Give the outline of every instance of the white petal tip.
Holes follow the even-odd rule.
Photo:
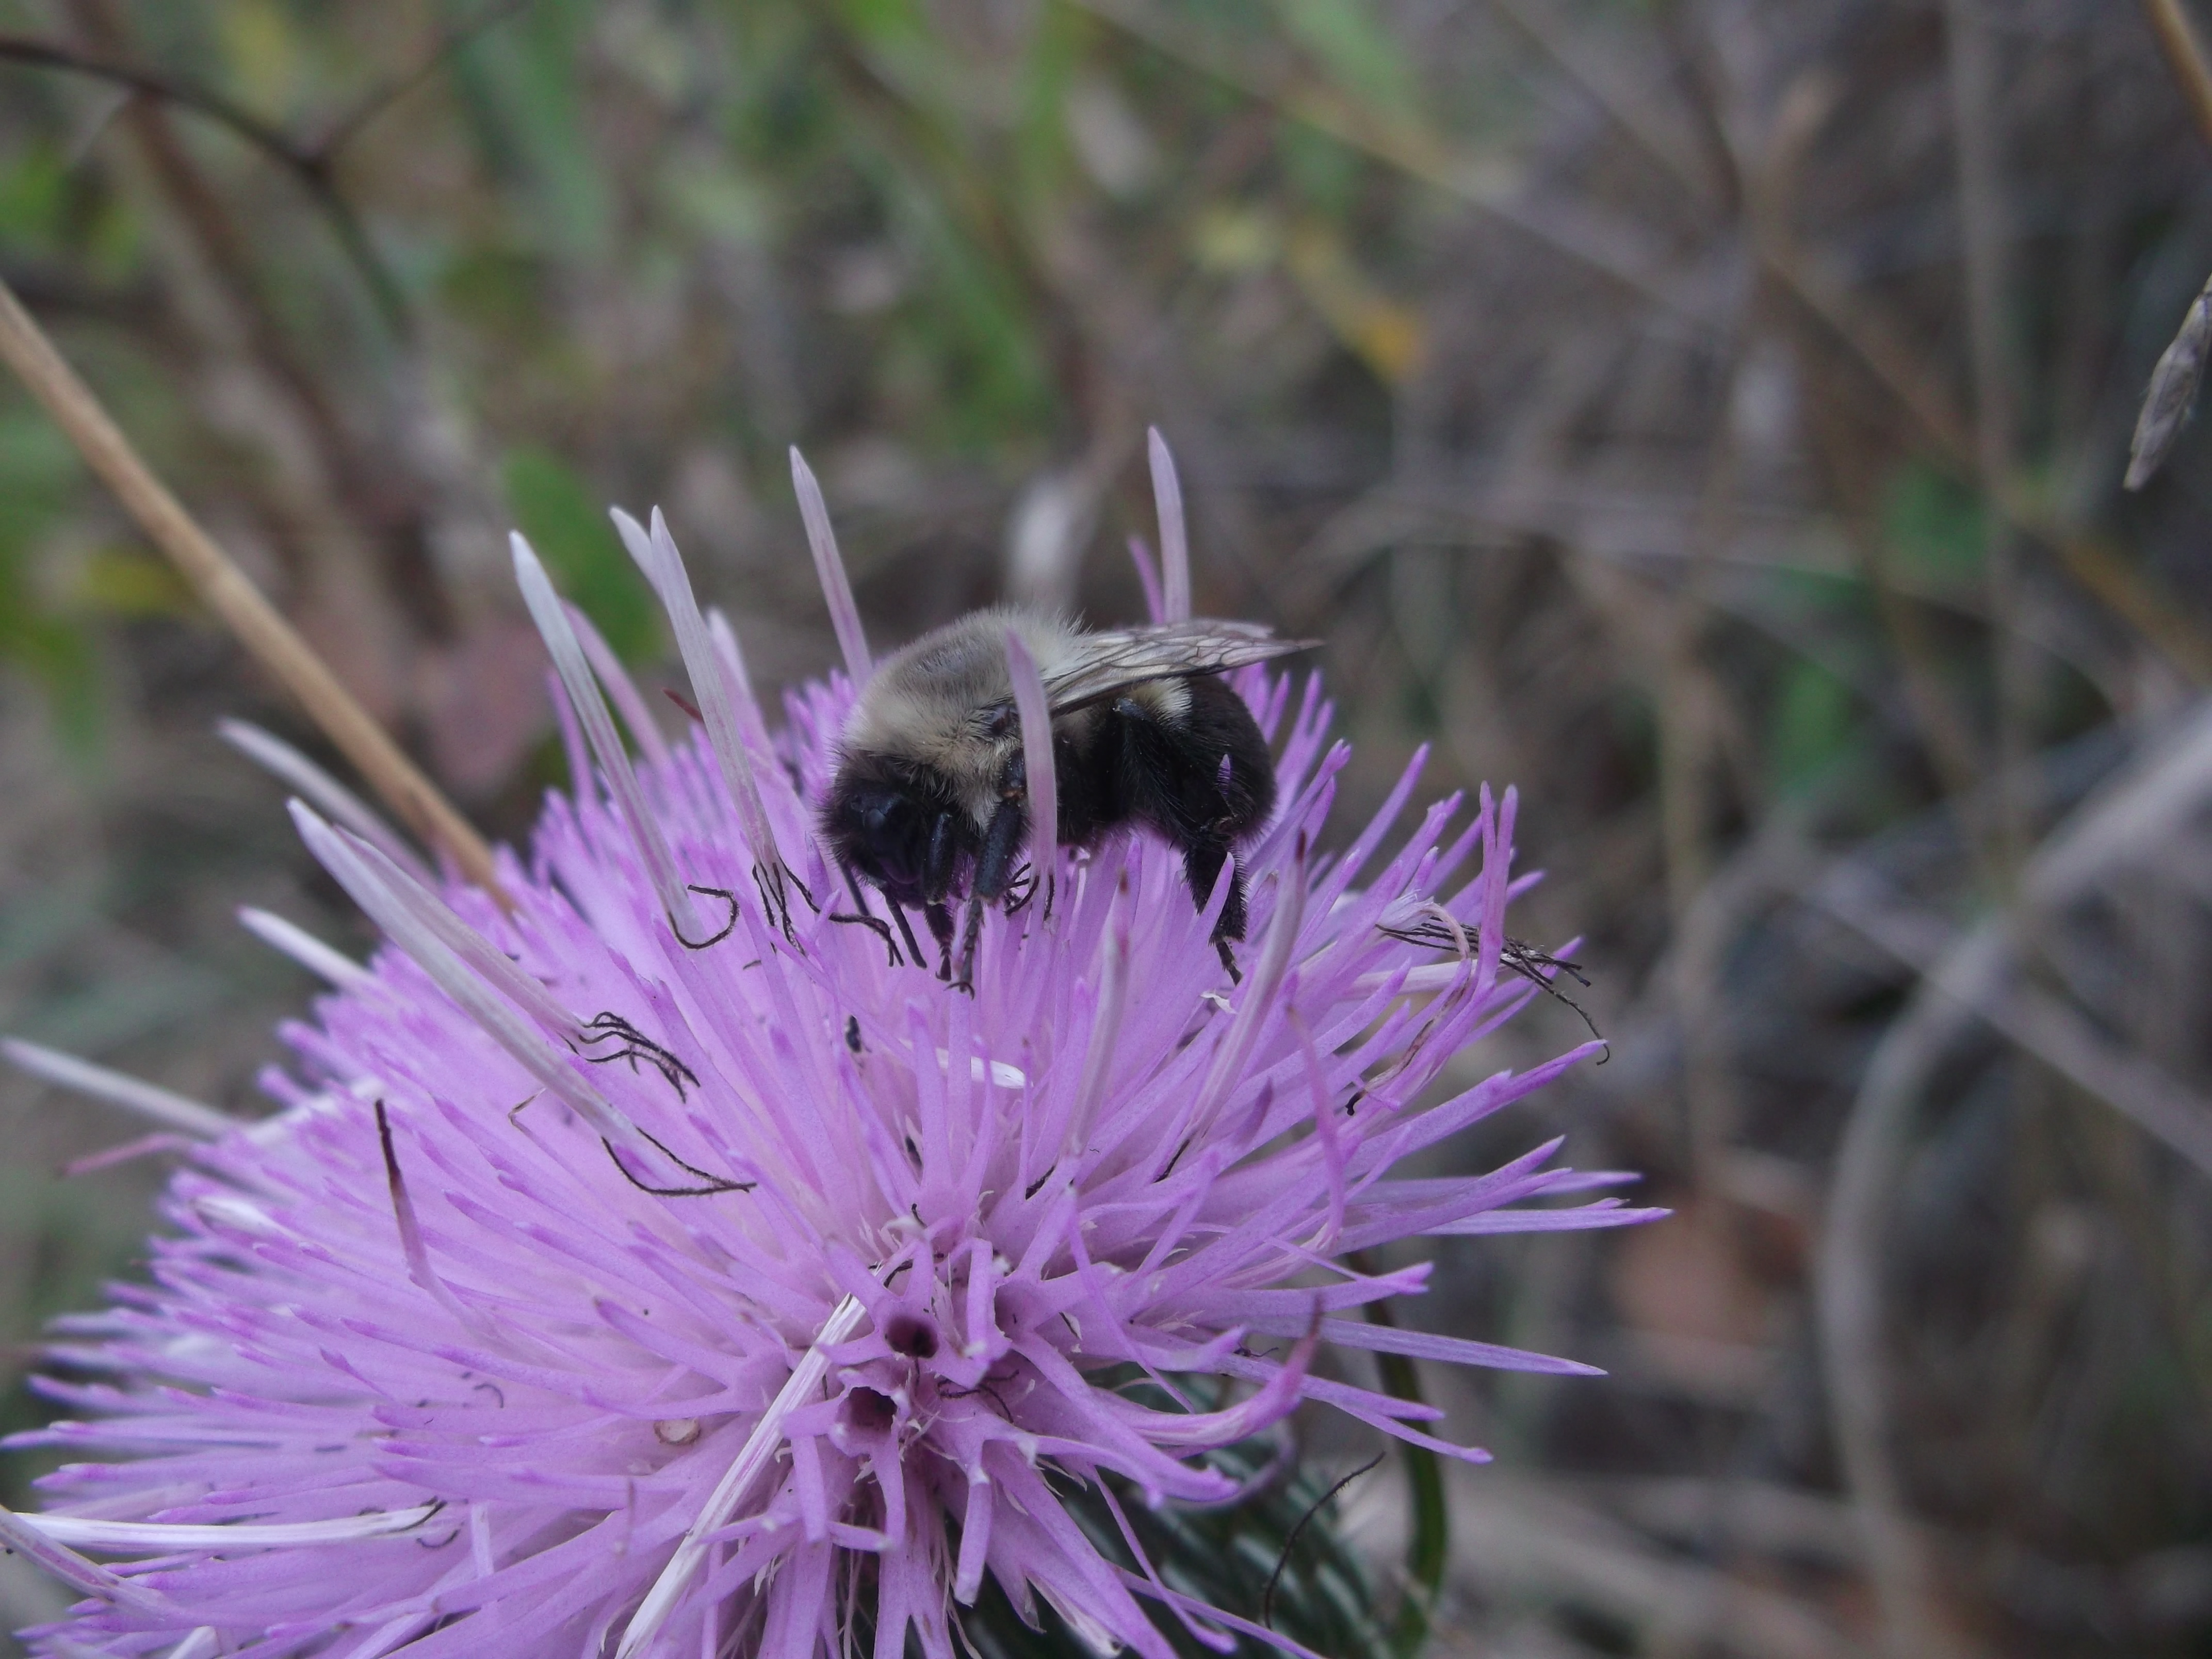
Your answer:
[[[635,556],[647,540],[645,527],[636,517],[621,507],[609,507],[608,516],[623,542]]]

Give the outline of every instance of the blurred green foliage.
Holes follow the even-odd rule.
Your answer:
[[[84,622],[46,592],[36,562],[45,538],[74,503],[82,471],[66,440],[20,392],[0,393],[0,658],[34,678],[50,699],[58,731],[69,751],[88,757],[98,739],[104,701],[97,652]]]
[[[1833,766],[1850,752],[1861,732],[1854,697],[1847,684],[1821,664],[1801,658],[1789,666],[1784,677],[1769,727],[1767,758],[1771,787],[1783,798],[1799,796],[1824,779]]]
[[[586,33],[596,9],[592,0],[540,0],[512,22],[453,55],[455,81],[474,137],[494,177],[518,183],[527,191],[528,221],[554,253],[589,263],[605,257],[614,229],[611,187],[592,146],[578,74]]]
[[[1420,103],[1419,85],[1399,40],[1390,33],[1379,10],[1358,0],[1276,0],[1276,9],[1291,38],[1312,54],[1345,90],[1380,110],[1410,115]]]
[[[619,542],[602,504],[588,483],[552,456],[537,448],[521,447],[509,453],[501,468],[506,499],[519,529],[530,540],[561,591],[588,616],[617,655],[629,663],[643,661],[658,654],[663,641],[660,612],[641,576]]]
[[[1912,461],[1898,468],[1882,495],[1881,528],[1899,569],[1924,582],[1955,589],[1978,580],[1984,562],[1990,516],[1977,494],[1954,476],[1923,461]]]
[[[0,1289],[20,1310],[25,1329],[40,1329],[57,1316],[95,1306],[103,1299],[105,1285],[130,1261],[143,1253],[143,1218],[132,1206],[88,1202],[82,1187],[59,1180],[52,1169],[17,1164],[0,1170],[0,1264],[5,1264]],[[16,1454],[0,1462],[0,1500],[15,1507],[28,1500],[35,1477],[66,1459],[68,1453],[52,1449],[33,1455]],[[52,1419],[53,1407],[38,1396],[20,1373],[0,1396],[0,1436],[28,1429]]]

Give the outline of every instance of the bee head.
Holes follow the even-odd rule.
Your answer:
[[[932,789],[926,781],[882,775],[872,769],[848,766],[840,775],[823,810],[823,830],[842,859],[857,872],[901,903],[918,903],[923,899],[929,848],[935,823],[951,807],[942,789]]]

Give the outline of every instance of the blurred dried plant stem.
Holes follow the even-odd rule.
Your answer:
[[[2193,412],[2202,383],[2208,353],[2212,353],[2212,281],[2209,281],[2186,309],[2180,325],[2154,370],[2131,441],[2130,463],[2123,484],[2130,491],[2141,490],[2160,470]]]
[[[0,283],[0,353],[136,521],[256,661],[299,701],[303,709],[410,829],[450,857],[460,875],[496,896],[501,892],[487,843],[334,675],[303,639],[156,477],[3,281]]]
[[[2203,42],[2181,0],[2143,0],[2143,9],[2179,88],[2207,143],[2212,143],[2212,63],[2208,63]]]
[[[1818,1303],[1836,1437],[1894,1651],[1901,1656],[1957,1652],[1956,1638],[1943,1629],[1931,1605],[1928,1553],[1913,1534],[1895,1461],[1881,1244],[1910,1146],[1914,1113],[1936,1071],[1966,1030],[1983,1020],[2094,1097],[2101,1097],[2204,1173],[2212,1175],[2212,1104],[2172,1080],[2153,1062],[2116,1048],[2063,1003],[2024,983],[2040,917],[2095,892],[2122,866],[2156,854],[2212,793],[2212,709],[2203,708],[2051,833],[2021,875],[2019,902],[1927,954],[1930,928],[1915,928],[1863,870],[1846,866],[1811,890],[1838,919],[1914,962],[1920,985],[1873,1055],[1844,1131],[1820,1249]]]

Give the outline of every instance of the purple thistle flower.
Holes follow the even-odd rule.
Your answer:
[[[1540,992],[1502,959],[1515,797],[1434,805],[1386,863],[1378,854],[1416,787],[1419,760],[1341,855],[1315,854],[1346,755],[1317,685],[1249,668],[1233,678],[1279,754],[1279,811],[1245,854],[1254,927],[1237,985],[1208,943],[1228,876],[1194,908],[1173,850],[1138,836],[1075,855],[1037,824],[1030,901],[987,920],[972,999],[903,960],[882,921],[856,921],[813,833],[854,684],[842,674],[791,693],[772,737],[723,619],[701,612],[659,516],[618,526],[669,611],[702,720],[682,743],[653,732],[636,691],[517,539],[518,577],[554,658],[576,794],[550,797],[526,855],[501,855],[509,908],[427,873],[345,793],[264,735],[240,738],[323,805],[292,807],[308,846],[390,939],[365,969],[267,915],[248,924],[333,985],[264,1084],[283,1109],[251,1125],[19,1043],[19,1061],[157,1115],[190,1152],[168,1192],[149,1285],[118,1286],[109,1311],[61,1321],[51,1358],[87,1380],[38,1383],[78,1416],[11,1441],[82,1455],[44,1482],[53,1509],[0,1517],[0,1534],[88,1595],[69,1621],[33,1634],[52,1655],[628,1656],[839,1651],[859,1607],[872,1609],[874,1659],[955,1653],[953,1626],[989,1575],[1025,1616],[1043,1601],[1091,1644],[1169,1659],[1149,1602],[1221,1648],[1243,1623],[1169,1590],[1129,1538],[1134,1569],[1102,1553],[1064,1508],[1059,1485],[1115,1477],[1149,1504],[1233,1499],[1236,1486],[1195,1455],[1255,1435],[1311,1399],[1413,1444],[1479,1461],[1424,1430],[1439,1413],[1312,1370],[1320,1345],[1511,1369],[1581,1373],[1571,1362],[1364,1322],[1362,1306],[1423,1288],[1425,1265],[1369,1276],[1340,1258],[1404,1238],[1619,1224],[1649,1215],[1607,1197],[1528,1208],[1625,1180],[1552,1167],[1557,1140],[1474,1178],[1394,1179],[1394,1167],[1530,1092],[1596,1046],[1415,1109],[1450,1060]],[[869,660],[813,478],[794,471],[849,669]],[[1179,514],[1167,515],[1164,605],[1188,606]],[[1034,665],[1009,641],[1018,697],[1032,719],[1044,706]],[[1050,744],[1029,744],[1033,797],[1052,801]],[[1148,1405],[1108,1384],[1135,1373],[1158,1384]],[[631,724],[635,763],[618,738],[602,688]]]

